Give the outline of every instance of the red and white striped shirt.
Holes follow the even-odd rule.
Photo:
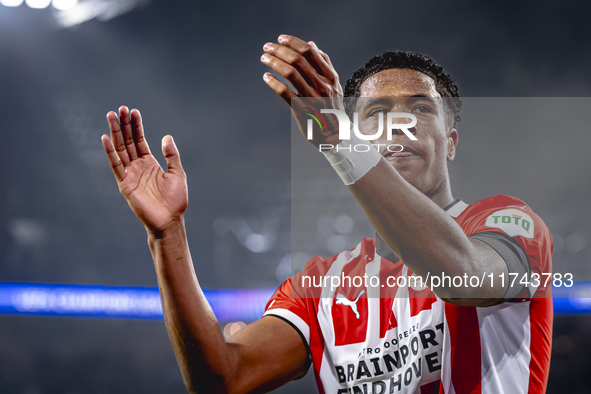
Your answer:
[[[530,268],[521,292],[509,301],[491,307],[463,307],[444,302],[419,281],[411,280],[412,272],[400,260],[392,262],[376,253],[376,239],[365,238],[354,248],[329,258],[315,257],[309,260],[304,270],[285,281],[268,302],[265,313],[286,320],[300,332],[309,351],[320,393],[342,394],[431,393],[456,394],[545,393],[549,368],[553,312],[550,285],[529,280],[531,274],[551,273],[552,238],[543,221],[521,200],[500,194],[468,206],[461,201],[447,210],[468,236],[477,233],[500,233],[513,238],[526,253]],[[342,279],[338,287],[331,286],[333,276]],[[345,282],[347,278],[365,278],[363,282]],[[501,280],[487,276],[483,280]]]

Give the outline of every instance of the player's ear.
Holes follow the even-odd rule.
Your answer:
[[[449,132],[448,134],[447,161],[453,161],[455,157],[457,144],[458,144],[458,133],[456,129],[452,128]]]

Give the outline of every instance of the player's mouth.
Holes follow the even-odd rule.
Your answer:
[[[403,150],[399,152],[387,152],[384,156],[387,160],[391,161],[406,160],[410,160],[419,158],[421,155],[413,148],[409,146],[404,146]]]

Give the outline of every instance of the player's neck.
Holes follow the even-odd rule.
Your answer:
[[[441,208],[444,209],[452,203],[455,199],[452,194],[451,189],[448,184],[444,189],[429,198]]]

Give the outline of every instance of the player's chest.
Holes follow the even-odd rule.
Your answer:
[[[424,383],[438,381],[440,376],[444,327],[443,322],[443,301],[432,299],[413,300],[407,297],[390,299],[359,297],[351,297],[339,303],[338,294],[332,299],[322,299],[319,304],[318,315],[325,346],[323,355],[329,362],[323,364],[323,368],[331,368],[331,372],[325,370],[323,374],[333,380],[339,389],[348,388],[355,392],[355,386],[362,392],[373,393],[402,391],[411,393]],[[423,305],[414,307],[414,314],[412,305],[417,302]]]

